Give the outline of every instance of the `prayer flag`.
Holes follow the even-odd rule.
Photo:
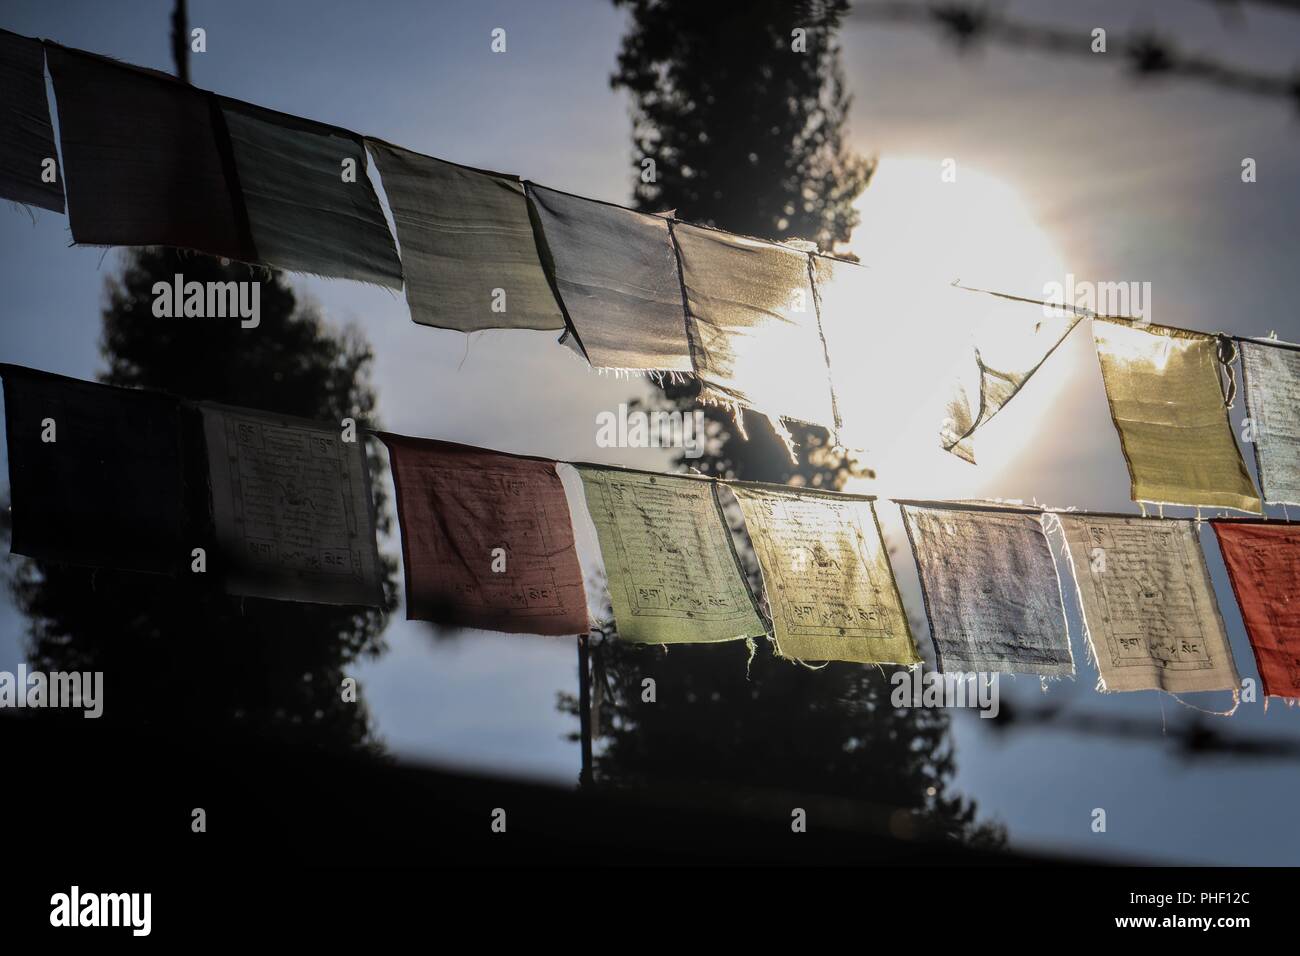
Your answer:
[[[744,578],[711,480],[580,466],[579,470],[603,557],[619,637],[626,641],[655,644],[716,642],[764,635],[766,630]]]
[[[419,324],[468,332],[489,328],[559,330],[567,327],[540,261],[522,182],[516,177],[478,170],[426,156],[372,138],[366,142],[374,154],[396,226],[412,319]]]
[[[527,183],[527,190],[541,227],[540,251],[589,362],[595,366],[621,369],[687,372],[692,370],[676,256],[666,219]]]
[[[1156,689],[1174,693],[1236,689],[1239,680],[1194,523],[1187,520],[1060,514],[1086,630],[1100,673],[1099,689],[1105,692]]]
[[[176,398],[163,394],[96,384],[9,365],[2,366],[12,507],[12,551],[37,558],[77,565],[163,573],[173,573],[189,555],[182,545],[183,497],[180,412]]]
[[[1300,504],[1300,348],[1239,341],[1251,438],[1264,499],[1271,503]]]
[[[959,507],[933,508],[905,505],[902,510],[918,568],[940,670],[946,673],[1002,671],[1050,676],[1072,676],[1074,670],[1058,577],[1049,544],[1036,512],[998,511]]]
[[[1262,680],[1265,695],[1295,699],[1300,698],[1300,524],[1279,521],[1261,522],[1216,520],[1212,522]]]
[[[785,246],[677,222],[672,229],[681,253],[682,275],[687,297],[691,352],[706,398],[725,404],[753,408],[765,414],[832,428],[835,422],[825,345],[820,334],[807,254]]]
[[[45,55],[40,41],[0,30],[0,197],[60,212],[64,212],[64,197],[61,178],[58,174],[57,159],[44,76]],[[46,181],[46,164],[48,160],[54,181]]]
[[[215,536],[222,558],[219,570],[230,594],[318,603],[380,606],[383,601],[369,474],[363,442],[343,442],[337,429],[261,411],[204,403],[201,407],[206,444]]]
[[[366,172],[367,162],[363,141],[355,133],[223,97],[220,102],[248,221],[259,261],[287,270],[374,283],[396,289],[402,288],[402,268],[383,213]]]
[[[243,261],[257,261],[237,193],[227,139],[212,95],[163,74],[51,44],[45,44],[57,102],[70,224],[74,242],[95,245],[165,245]]]
[[[566,496],[554,462],[507,455],[456,444],[385,434],[395,484],[405,566],[407,617],[457,626],[507,632],[558,635],[587,634],[589,627],[586,600]]]
[[[739,503],[762,570],[778,651],[783,657],[808,660],[834,660],[884,664],[914,664],[920,661],[889,561],[872,500],[850,495],[727,483]]]
[[[1216,338],[1205,334],[1155,326],[1136,327],[1104,320],[1093,320],[1093,331],[1109,404],[1131,478],[1131,494],[1134,501],[1191,506],[1218,506],[1258,513],[1262,507],[1232,433],[1220,381]]]

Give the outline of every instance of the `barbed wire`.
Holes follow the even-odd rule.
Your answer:
[[[853,5],[851,20],[885,23],[930,25],[938,29],[962,50],[987,42],[1050,53],[1094,57],[1092,30],[1066,28],[1011,19],[984,3],[942,2],[908,2],[904,0],[871,0]],[[1171,77],[1199,81],[1230,92],[1289,100],[1300,111],[1300,70],[1285,74],[1254,70],[1181,50],[1175,42],[1155,31],[1145,30],[1125,35],[1107,29],[1107,50],[1115,50],[1135,76],[1146,78]],[[1300,0],[1207,0],[1216,6],[1237,9],[1244,3],[1257,3],[1300,14]]]

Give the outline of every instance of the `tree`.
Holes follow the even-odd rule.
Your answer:
[[[393,561],[384,558],[386,609],[366,609],[229,597],[200,575],[171,578],[26,560],[12,581],[17,605],[28,617],[31,666],[44,670],[102,671],[105,676],[105,718],[177,734],[237,727],[307,745],[333,749],[375,748],[364,701],[346,702],[341,690],[347,667],[361,656],[382,653],[382,629],[395,592]],[[187,398],[211,400],[329,422],[348,417],[369,422],[376,400],[366,376],[373,356],[357,333],[335,334],[312,307],[303,306],[278,274],[172,250],[150,248],[128,251],[121,276],[108,280],[101,347],[108,367],[100,379],[108,384],[164,390]],[[261,323],[256,330],[243,330],[237,321],[155,318],[152,313],[154,282],[170,282],[180,272],[190,281],[260,281]],[[382,528],[389,524],[386,503],[376,502]]]
[[[613,0],[632,14],[612,83],[633,95],[634,165],[646,157],[655,159],[655,181],[638,183],[634,203],[645,211],[675,209],[681,218],[763,238],[807,237],[829,250],[846,241],[857,219],[852,203],[868,182],[873,164],[846,149],[844,126],[850,103],[842,82],[835,33],[847,2],[704,4],[683,0]],[[886,807],[918,816],[942,833],[972,842],[999,843],[1001,828],[975,822],[975,805],[947,791],[956,765],[944,711],[893,708],[884,672],[856,665],[834,664],[815,670],[733,642],[662,652],[605,639],[595,645],[594,687],[600,747],[595,770],[600,784],[618,787],[714,785],[850,797],[860,806]],[[793,464],[779,440],[755,427],[744,440],[726,417],[710,412],[712,441],[706,457],[688,462],[708,475],[838,488],[856,465],[830,447],[821,429],[793,429],[802,454]],[[667,402],[688,406],[697,386],[666,385]],[[741,532],[738,550],[754,585],[758,575],[754,552]],[[795,30],[805,30],[806,52],[792,50]],[[574,698],[564,695],[560,706],[576,713]],[[646,701],[646,679],[654,681],[654,702]]]

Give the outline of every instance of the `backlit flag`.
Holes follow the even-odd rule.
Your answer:
[[[1244,387],[1250,424],[1250,437],[1254,451],[1264,500],[1273,503],[1300,504],[1300,348],[1239,341],[1244,377]]]
[[[57,157],[49,111],[44,74],[45,55],[40,41],[0,30],[0,197],[60,212],[64,212],[64,197],[61,179],[57,174]]]
[[[205,403],[201,406],[212,500],[212,513],[220,559],[209,568],[222,576],[228,594],[327,604],[380,606],[383,598],[370,484],[364,444],[360,441],[344,442],[338,429],[261,411]]]
[[[767,632],[740,568],[712,482],[701,479],[579,466],[588,506],[597,532],[619,639],[642,643],[706,643],[762,636]]]
[[[1300,697],[1300,524],[1277,521],[1260,522],[1216,520],[1212,522],[1262,680],[1265,695],[1295,699]]]
[[[1156,689],[1174,693],[1236,689],[1239,680],[1193,520],[1060,514],[1087,632],[1100,673],[1099,689],[1105,692]]]
[[[516,177],[474,169],[414,152],[371,138],[366,142],[374,155],[395,221],[412,320],[420,324],[468,332],[489,328],[562,330],[566,323],[541,265],[522,182]]]
[[[402,269],[387,223],[366,172],[367,158],[361,138],[347,131],[223,97],[220,103],[258,260],[281,269],[373,283],[397,289],[402,287]]]
[[[676,256],[665,219],[528,183],[526,187],[542,229],[542,259],[551,273],[567,313],[590,362],[593,366],[623,369],[688,372],[692,370]]]
[[[106,386],[3,364],[5,407],[12,507],[12,551],[32,557],[76,565],[173,574],[189,557],[182,543],[183,508],[180,411],[175,397],[152,392]]]
[[[395,484],[406,577],[407,617],[454,626],[518,633],[573,635],[588,633],[589,625],[584,588],[566,496],[554,462],[507,455],[450,443],[385,434]]]
[[[833,427],[835,420],[825,345],[820,332],[806,254],[788,247],[679,223],[672,228],[681,252],[692,354],[707,399],[806,423]]]
[[[1263,508],[1232,434],[1219,376],[1218,344],[1214,336],[1157,326],[1136,327],[1104,320],[1093,320],[1093,332],[1111,411],[1131,477],[1131,494],[1134,501],[1191,506],[1218,506],[1259,513]]]
[[[940,669],[945,673],[1006,672],[1054,676],[1072,676],[1074,670],[1058,577],[1047,538],[1041,528],[1039,513],[904,505],[902,509],[917,564]]]
[[[81,244],[134,246],[165,245],[248,262],[257,261],[234,185],[233,163],[229,162],[229,146],[213,96],[164,74],[51,44],[45,45],[57,103],[70,225],[74,241]]]
[[[912,665],[920,661],[888,558],[872,500],[849,495],[821,493],[805,489],[783,490],[766,486],[727,483],[738,500],[761,566],[779,654],[787,658]]]

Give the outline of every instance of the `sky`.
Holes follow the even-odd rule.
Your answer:
[[[881,159],[850,246],[870,265],[924,282],[964,284],[1034,296],[1069,273],[1088,280],[1150,282],[1154,322],[1300,340],[1291,288],[1300,197],[1300,115],[1288,103],[1225,93],[1185,80],[1137,84],[1108,56],[1065,58],[994,47],[961,55],[932,32],[913,26],[887,27],[851,18],[841,32],[852,148]],[[550,186],[605,200],[628,202],[634,178],[628,100],[609,86],[625,15],[604,1],[395,3],[355,4],[190,1],[190,22],[207,30],[208,50],[191,61],[195,85],[345,127],[455,162],[513,172]],[[957,790],[979,801],[982,815],[1006,822],[1014,845],[1105,857],[1197,862],[1293,864],[1300,860],[1300,834],[1290,821],[1300,767],[1241,760],[1177,757],[1173,743],[1090,738],[1042,728],[1001,736],[970,713],[956,713]],[[356,323],[374,347],[380,418],[389,430],[556,458],[665,468],[663,453],[596,447],[594,416],[644,392],[644,384],[591,373],[543,333],[492,331],[466,336],[411,324],[400,295],[354,283],[294,277],[294,286],[336,323]],[[356,671],[388,747],[406,758],[568,783],[579,773],[573,721],[555,710],[556,695],[577,687],[573,640],[479,634],[435,642],[423,626],[396,621],[387,634],[388,653]],[[940,452],[909,454],[881,469],[881,493],[933,498],[985,496],[1136,513],[1087,327],[1079,327],[1008,408],[977,436],[974,468]],[[102,369],[97,342],[104,281],[120,261],[117,252],[71,247],[65,218],[37,210],[31,218],[0,204],[0,359],[89,379]],[[1156,27],[1186,48],[1258,69],[1293,70],[1300,20],[1252,6],[1235,26],[1203,0],[1163,0],[1136,5],[1120,2],[1006,3],[1005,12],[1038,22],[1120,34]],[[5,0],[0,27],[170,71],[169,2],[115,4]],[[1003,680],[1002,693],[1014,703],[1061,702],[1069,713],[1140,717],[1158,726],[1185,718],[1180,704],[1150,692],[1100,697],[1070,608],[1077,677],[1042,690],[1034,679]],[[1253,703],[1216,728],[1228,733],[1294,737],[1300,730],[1296,710]],[[1208,527],[1201,533],[1240,671],[1252,677],[1255,666]],[[24,621],[4,594],[0,608],[0,670],[21,662]],[[916,575],[904,545],[894,564],[908,607],[920,606]],[[892,545],[901,543],[897,510],[884,503],[880,516]],[[496,26],[507,30],[507,53],[492,54],[488,35]],[[1090,813],[1107,808],[1108,833],[1092,833]],[[1240,181],[1245,156],[1257,160],[1258,182]],[[946,159],[955,163],[956,183],[939,178]],[[591,549],[590,533],[579,520],[579,548]],[[864,330],[863,375],[874,359]]]

